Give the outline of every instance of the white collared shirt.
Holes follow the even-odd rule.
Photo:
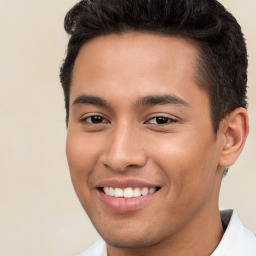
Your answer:
[[[245,228],[240,219],[235,211],[231,210],[225,210],[221,211],[221,215],[222,223],[227,227],[223,236],[218,246],[215,250],[210,256],[256,256],[256,239],[252,232]]]
[[[256,239],[252,232],[245,228],[242,223],[236,212],[232,210],[225,210],[221,212],[221,217],[223,225],[227,227],[221,241],[218,246],[215,250],[210,256],[256,256]],[[107,252],[105,240],[100,239],[87,250],[78,256],[107,256]]]

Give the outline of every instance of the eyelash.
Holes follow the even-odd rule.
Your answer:
[[[108,123],[106,122],[96,122],[98,121],[97,120],[101,119],[101,121],[105,120],[106,121],[108,120],[103,117],[99,115],[92,115],[81,119],[80,121],[83,123],[87,123],[97,125],[97,124]],[[95,123],[93,123],[92,118],[97,118],[93,121],[96,121]],[[88,123],[88,119],[91,119],[90,123],[89,121]]]
[[[163,116],[156,116],[151,118],[145,123],[149,123],[155,125],[161,125],[161,126],[170,124],[175,123],[178,121],[175,119]],[[149,122],[152,120],[154,120],[155,118],[156,122],[152,123]],[[164,121],[163,123],[157,123],[157,119],[158,121],[159,122]]]

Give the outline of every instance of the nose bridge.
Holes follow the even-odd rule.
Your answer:
[[[127,121],[123,121],[118,123],[113,129],[110,137],[109,144],[106,150],[104,159],[104,163],[114,171],[125,171],[129,167],[139,167],[143,166],[146,162],[146,156],[141,143],[140,132],[138,128],[134,125]]]

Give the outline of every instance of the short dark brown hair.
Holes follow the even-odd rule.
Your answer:
[[[211,113],[214,131],[217,132],[221,120],[228,114],[238,107],[247,107],[246,99],[247,71],[247,54],[245,42],[241,29],[235,18],[216,0],[99,0],[84,0],[76,4],[67,14],[65,18],[65,30],[71,36],[68,45],[66,57],[60,71],[60,77],[65,97],[66,117],[67,123],[69,116],[69,100],[70,88],[72,80],[72,72],[76,58],[80,49],[85,43],[94,38],[103,35],[124,33],[129,31],[146,32],[171,36],[178,36],[195,42],[199,49],[198,78],[199,86],[208,92],[211,104]]]

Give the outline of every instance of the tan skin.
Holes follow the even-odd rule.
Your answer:
[[[246,110],[238,108],[222,121],[217,135],[214,134],[210,113],[210,104],[208,94],[197,85],[197,48],[189,41],[175,37],[168,37],[143,33],[126,33],[122,35],[109,35],[96,38],[84,45],[81,49],[75,63],[70,95],[70,114],[68,128],[66,151],[73,184],[80,201],[97,230],[107,243],[108,255],[113,256],[147,255],[152,256],[210,255],[220,242],[223,232],[218,206],[218,199],[223,170],[234,163],[242,150],[248,131],[248,119]],[[119,213],[108,208],[100,199],[97,184],[108,179],[126,180],[131,178],[157,185],[160,189],[152,197],[149,203],[139,209],[125,213]],[[144,100],[152,96],[157,97],[161,104]],[[78,97],[94,96],[84,101],[77,101]],[[170,96],[168,101],[164,100],[166,95]],[[94,100],[100,98],[104,103]]]

